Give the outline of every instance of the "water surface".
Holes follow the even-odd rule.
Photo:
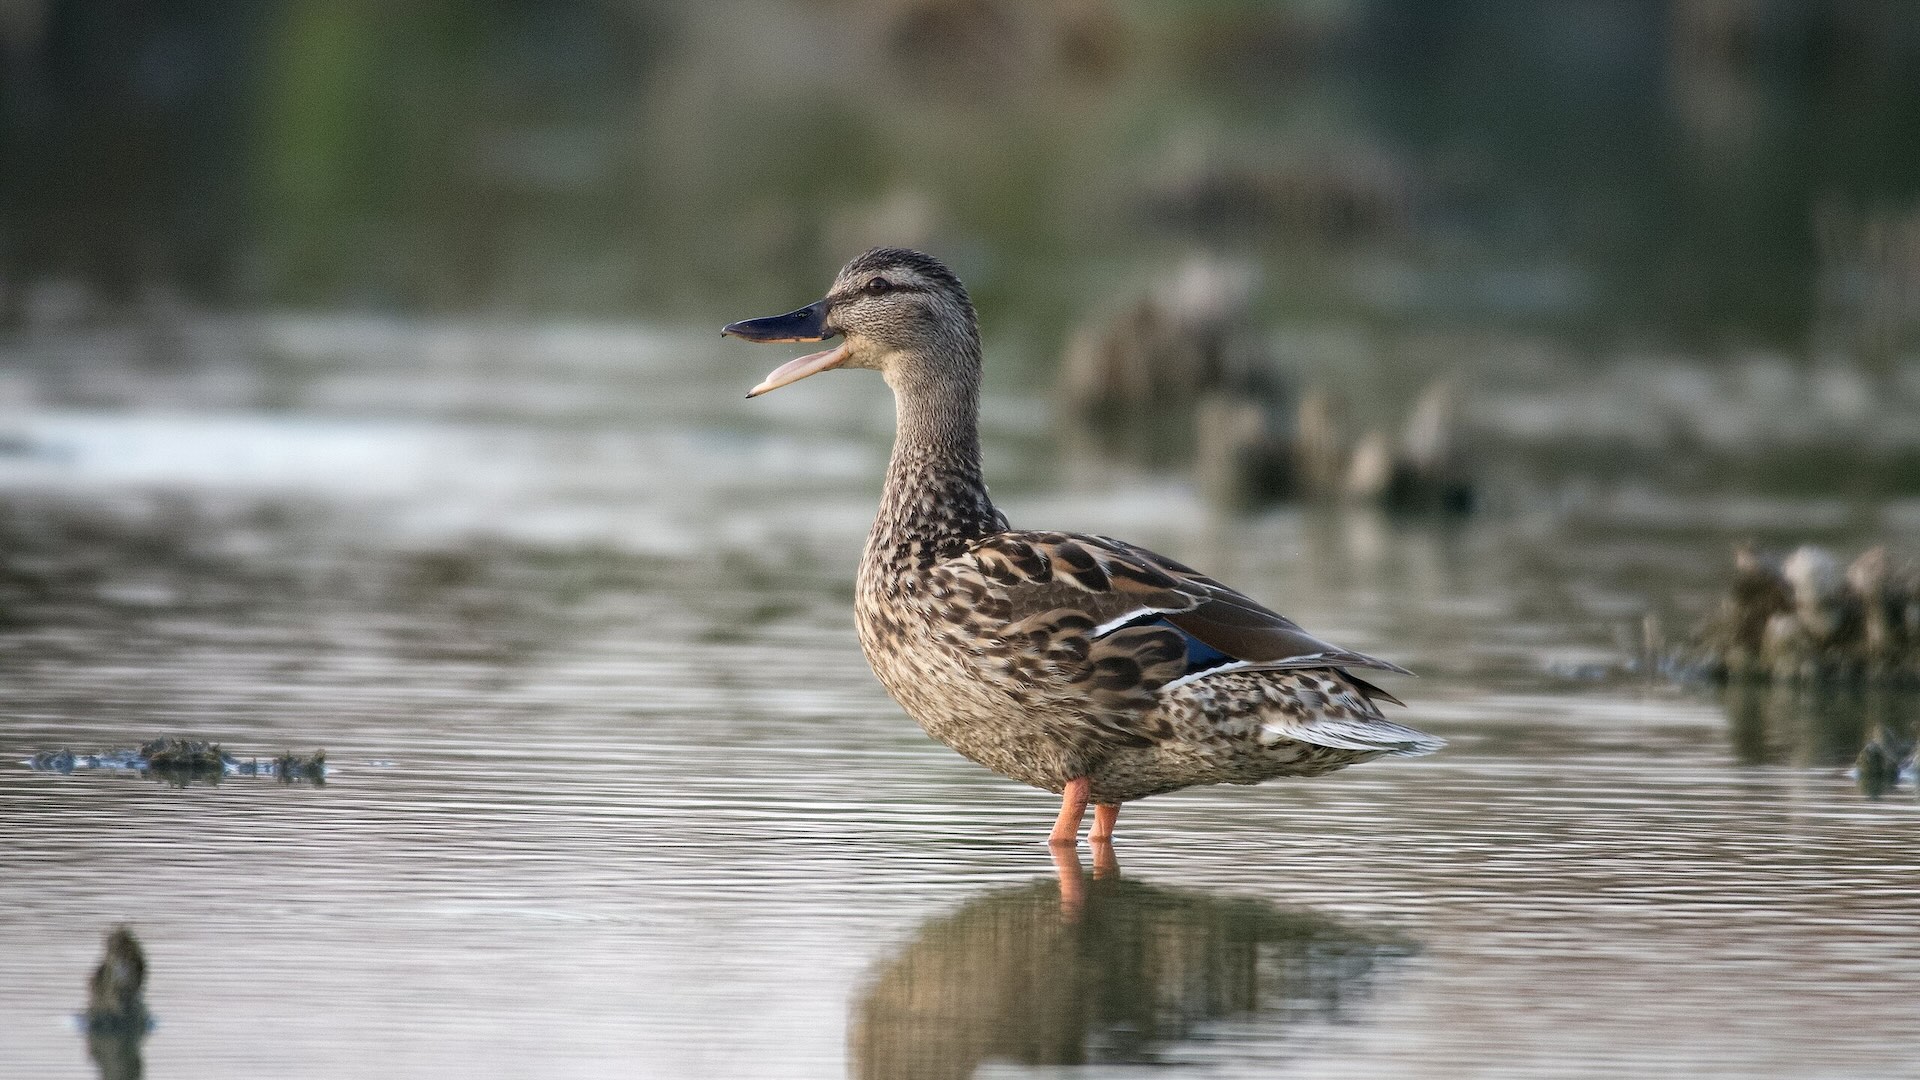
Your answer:
[[[1128,807],[1120,822],[1119,873],[1066,906],[1043,840],[1053,798],[994,777],[925,739],[873,683],[853,639],[850,580],[885,456],[891,415],[876,379],[828,377],[751,404],[737,397],[770,363],[681,335],[599,326],[506,331],[317,321],[264,328],[286,366],[250,388],[165,375],[177,396],[139,410],[29,401],[7,416],[0,570],[0,826],[9,870],[0,880],[0,1075],[76,1078],[95,1074],[73,1020],[107,928],[129,922],[149,951],[148,1075],[826,1077],[1912,1075],[1920,984],[1913,786],[1867,801],[1846,772],[1867,723],[1912,724],[1915,701],[1889,694],[1855,706],[1647,680],[1619,666],[1650,610],[1676,634],[1712,602],[1735,538],[1860,540],[1912,516],[1912,506],[1694,495],[1647,483],[1507,504],[1470,522],[1433,523],[1294,509],[1234,520],[1209,514],[1181,480],[1081,458],[1049,434],[1044,408],[1009,395],[989,400],[988,470],[1015,522],[1119,534],[1205,567],[1338,641],[1407,664],[1405,720],[1451,740],[1443,754],[1301,782],[1183,792]],[[244,778],[181,788],[127,773],[29,771],[33,752],[121,748],[164,733],[214,739],[243,755],[326,747],[330,770],[323,786]]]

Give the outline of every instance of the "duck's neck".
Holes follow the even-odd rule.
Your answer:
[[[957,553],[971,540],[1006,528],[1005,520],[992,505],[982,478],[978,430],[979,394],[977,344],[959,363],[901,365],[912,373],[889,377],[896,399],[897,433],[879,511],[867,546],[870,560],[923,567]]]

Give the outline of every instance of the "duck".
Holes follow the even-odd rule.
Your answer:
[[[855,613],[860,646],[883,688],[929,736],[988,769],[1062,798],[1048,841],[1055,850],[1075,847],[1089,805],[1095,817],[1088,838],[1097,855],[1110,848],[1121,804],[1193,786],[1321,775],[1362,761],[1433,753],[1443,741],[1386,719],[1380,706],[1400,701],[1353,671],[1411,674],[1404,667],[1324,641],[1251,597],[1169,557],[1109,536],[1014,528],[988,496],[978,432],[983,359],[976,312],[961,280],[936,257],[910,249],[881,246],[846,263],[823,298],[789,313],[729,323],[721,334],[755,343],[840,342],[778,366],[746,394],[751,399],[836,368],[876,370],[894,393],[897,429],[879,506],[856,574]]]

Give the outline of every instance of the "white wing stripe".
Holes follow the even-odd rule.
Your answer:
[[[1161,688],[1163,692],[1175,689],[1200,679],[1219,674],[1247,670],[1278,671],[1340,666],[1343,662],[1338,654],[1318,653],[1296,657],[1290,657],[1283,661],[1258,662],[1239,660],[1200,670],[1168,682]]]
[[[1182,611],[1187,609],[1169,609],[1140,608],[1095,627],[1090,634],[1091,638],[1098,639],[1135,621],[1146,617]]]

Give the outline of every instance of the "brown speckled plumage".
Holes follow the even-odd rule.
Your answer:
[[[1380,756],[1430,753],[1440,741],[1384,719],[1375,703],[1390,696],[1346,672],[1350,668],[1402,669],[1314,638],[1291,621],[1197,571],[1144,549],[1105,537],[1013,530],[991,503],[981,475],[977,423],[981,362],[973,310],[958,280],[930,256],[878,248],[844,268],[819,310],[732,325],[728,331],[759,340],[796,340],[759,327],[812,312],[818,336],[847,336],[824,366],[878,368],[895,391],[899,429],[881,504],[857,575],[856,610],[861,646],[884,687],[931,736],[1009,778],[1059,793],[1084,776],[1093,802],[1113,804],[1198,784],[1256,782],[1278,776],[1319,774]],[[784,384],[778,371],[757,392]]]

